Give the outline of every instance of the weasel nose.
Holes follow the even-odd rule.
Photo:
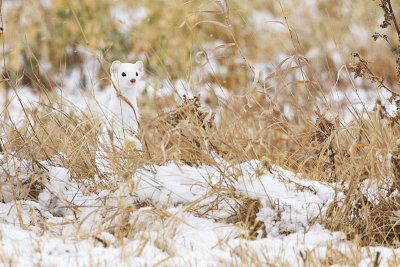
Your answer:
[[[136,81],[136,79],[131,79],[130,81],[131,83],[135,83]]]

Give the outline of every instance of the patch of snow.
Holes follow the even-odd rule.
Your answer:
[[[256,11],[251,13],[250,20],[251,26],[258,32],[267,30],[276,33],[288,32],[287,28],[281,20],[273,15],[271,12],[262,10],[264,11]]]
[[[148,13],[147,9],[141,6],[138,6],[134,8],[128,7],[123,7],[118,6],[111,8],[110,13],[111,13],[111,17],[120,25],[120,31],[127,34],[132,27],[140,25],[147,17]]]
[[[318,219],[332,199],[335,191],[328,185],[305,179],[296,174],[277,166],[267,169],[257,160],[232,165],[217,157],[215,166],[202,165],[198,167],[168,163],[162,166],[148,166],[137,171],[132,178],[137,184],[137,189],[133,191],[122,182],[114,193],[107,189],[97,193],[89,192],[84,185],[73,179],[69,170],[42,162],[49,174],[38,200],[20,200],[0,204],[0,257],[0,261],[24,266],[65,264],[69,266],[150,265],[161,264],[186,266],[248,265],[250,260],[266,264],[272,260],[294,266],[301,266],[302,256],[311,253],[320,259],[329,258],[329,249],[337,249],[347,254],[357,248],[346,239],[343,233],[328,231],[321,226]],[[209,204],[217,198],[212,189],[224,183],[227,177],[229,186],[233,186],[236,193],[260,200],[262,204],[258,217],[266,226],[268,236],[252,241],[241,237],[244,231],[237,225],[216,221],[217,217],[204,218],[195,216],[188,207],[194,203]],[[381,252],[381,263],[386,266],[400,251],[381,247],[360,249],[361,265],[371,264],[377,251]],[[1,156],[3,169],[15,174],[24,161],[13,157],[14,163],[5,165],[5,156]],[[119,240],[113,230],[129,223],[133,224],[129,235]],[[161,209],[149,207],[134,208],[137,202],[149,199],[165,207]],[[130,207],[132,211],[122,215],[121,211]],[[44,232],[40,226],[48,228]],[[22,178],[26,176],[22,171]]]

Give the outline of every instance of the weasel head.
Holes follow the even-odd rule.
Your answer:
[[[143,72],[143,61],[138,61],[135,63],[123,63],[119,61],[114,61],[110,68],[111,78],[114,85],[123,93],[129,93],[135,90],[135,86],[138,81],[142,78]]]

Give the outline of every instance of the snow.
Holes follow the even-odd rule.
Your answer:
[[[39,106],[39,97],[33,93],[31,89],[27,87],[22,87],[17,89],[9,91],[8,96],[8,102],[3,95],[0,98],[0,117],[2,118],[10,116],[10,123],[15,124],[17,127],[26,117],[23,111],[22,106],[27,109],[33,109]]]
[[[87,187],[75,180],[67,169],[42,162],[45,173],[45,186],[37,200],[15,200],[4,198],[0,208],[0,262],[21,266],[32,266],[36,265],[57,266],[61,264],[67,266],[154,265],[161,262],[166,265],[181,266],[193,265],[198,266],[241,265],[256,261],[266,264],[271,261],[297,266],[302,262],[301,254],[312,253],[320,259],[329,258],[329,250],[334,248],[346,254],[356,249],[354,244],[346,240],[344,233],[328,231],[321,224],[321,217],[335,195],[331,185],[309,180],[278,166],[266,169],[261,162],[254,160],[237,164],[231,164],[218,157],[215,165],[187,166],[170,162],[163,165],[144,166],[131,177],[137,188],[132,191],[122,182],[115,191],[108,189],[91,193]],[[217,185],[226,188],[233,186],[236,194],[260,200],[262,207],[256,217],[266,225],[267,236],[249,240],[242,237],[245,232],[239,225],[225,222],[224,218],[230,216],[229,212],[209,212],[207,216],[199,216],[191,207],[209,205],[224,194],[213,190]],[[21,181],[27,180],[27,173],[32,172],[30,163],[10,155],[0,157],[2,172],[6,170]],[[381,254],[382,267],[400,251],[381,247],[360,250],[360,266],[369,266],[378,250]],[[118,240],[118,228],[125,224],[131,233]],[[155,205],[140,208],[135,205],[149,199]],[[224,202],[232,205],[235,201],[226,194]],[[1,180],[2,189],[5,183]]]
[[[236,188],[236,193],[262,201],[264,207],[259,214],[260,219],[265,223],[268,232],[273,235],[277,235],[281,232],[294,232],[301,228],[307,227],[311,219],[318,218],[334,197],[334,190],[320,183],[311,181],[305,181],[295,178],[294,174],[277,166],[272,167],[270,171],[261,176],[257,174],[257,170],[262,168],[262,164],[257,161],[251,161],[233,166],[224,166],[225,174],[219,172],[217,168],[210,166],[193,167],[189,166],[178,166],[172,163],[162,166],[140,170],[132,177],[138,184],[137,195],[140,200],[149,199],[156,203],[164,204],[184,204],[199,201],[202,205],[210,204],[218,197],[218,193],[214,193],[213,189],[224,183],[228,183]],[[227,182],[223,177],[232,175],[239,170],[242,174],[236,182]],[[278,212],[281,219],[277,222],[273,221]]]
[[[282,33],[287,31],[287,28],[280,18],[274,17],[272,13],[268,11],[256,11],[251,14],[250,20],[252,28],[254,28],[257,32],[266,30],[275,33]]]
[[[139,26],[148,16],[148,12],[145,7],[138,6],[134,8],[132,8],[128,6],[117,6],[113,8],[112,8],[110,12],[111,17],[119,24],[121,33],[129,34],[129,30],[131,30],[132,26]]]

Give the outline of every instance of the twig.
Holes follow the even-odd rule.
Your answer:
[[[122,101],[129,105],[132,110],[134,114],[134,116],[139,128],[141,128],[140,123],[137,116],[136,111],[134,107],[130,101],[123,95],[122,95],[120,91],[116,86],[112,80],[111,79],[113,87],[116,93],[117,97],[121,99],[121,101]],[[143,141],[147,151],[148,157],[151,158],[151,155],[148,146],[147,142],[144,138]],[[140,140],[139,136],[135,136],[139,139]],[[136,132],[135,135],[137,134]]]
[[[400,94],[397,93],[392,90],[384,83],[384,79],[381,77],[376,76],[368,66],[368,62],[360,56],[357,52],[353,52],[351,56],[359,61],[349,67],[350,71],[354,73],[354,78],[361,77],[363,77],[369,80],[373,83],[377,84],[378,88],[383,88],[392,94],[393,97],[400,97]]]
[[[3,64],[3,72],[1,73],[2,79],[1,83],[2,81],[6,82],[8,81],[7,77],[10,76],[6,73],[8,73],[6,66],[5,48],[4,31],[4,25],[3,21],[2,6],[3,2],[4,1],[0,0],[0,33],[2,42],[2,46]],[[8,95],[8,91],[6,86],[5,91],[5,96],[6,102],[7,102],[9,98]]]
[[[7,72],[6,69],[5,49],[4,32],[4,26],[3,22],[2,7],[3,2],[4,1],[0,0],[0,30],[2,42],[2,46],[3,60],[3,66],[4,72]]]
[[[380,252],[378,251],[375,256],[375,258],[372,264],[373,267],[378,267],[380,264]]]
[[[84,39],[86,45],[89,45],[88,39],[86,37],[85,33],[81,24],[77,16],[75,11],[72,6],[72,4],[69,5],[69,6],[72,13],[78,25]]]
[[[398,24],[396,18],[395,14],[394,14],[391,2],[391,0],[388,0],[387,3],[388,3],[389,11],[391,15],[393,22],[395,26],[399,41],[400,43],[400,29]]]

